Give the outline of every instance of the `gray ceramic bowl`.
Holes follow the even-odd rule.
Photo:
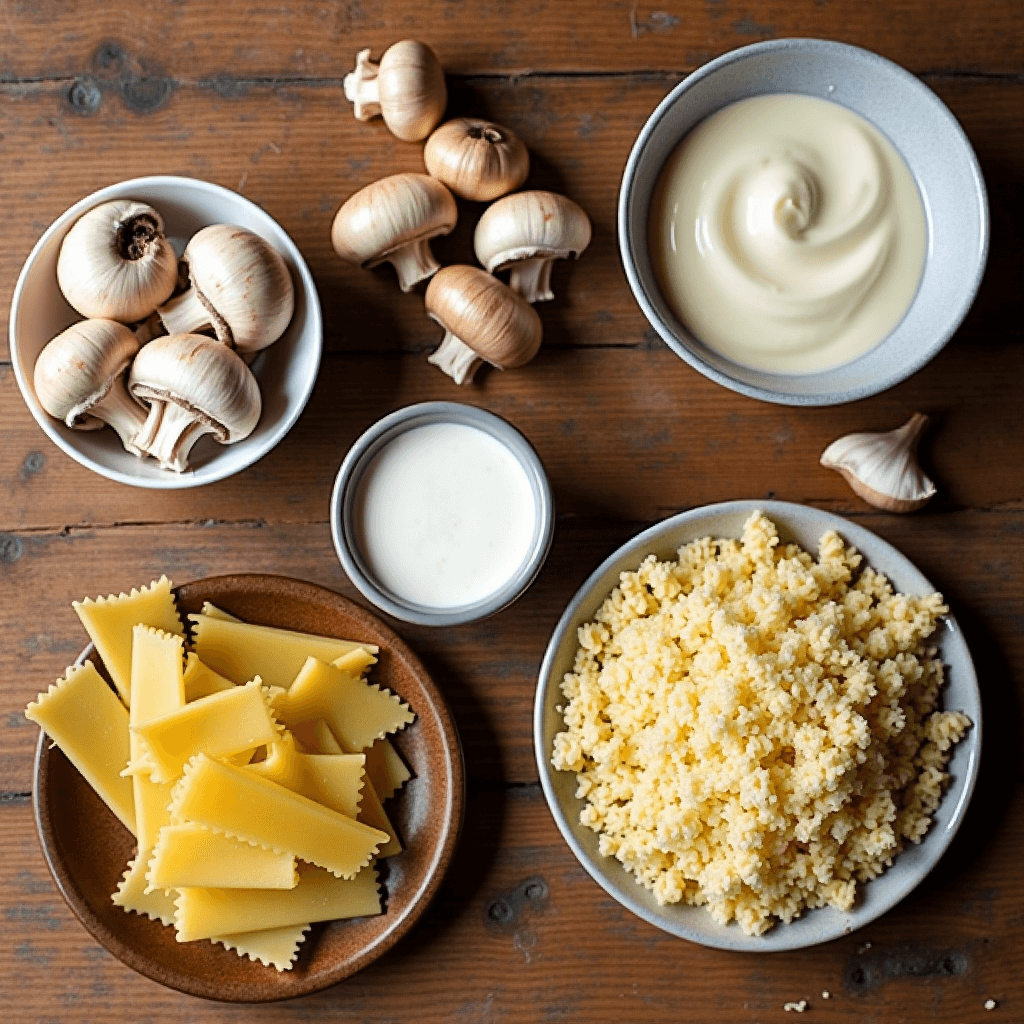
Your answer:
[[[627,162],[619,195],[618,222],[620,251],[629,284],[647,319],[672,350],[705,376],[742,394],[778,404],[821,406],[858,400],[890,388],[924,366],[949,340],[970,308],[982,278],[988,250],[988,209],[984,183],[975,154],[957,120],[929,88],[901,67],[871,52],[845,44],[815,39],[784,39],[759,43],[729,52],[698,69],[668,94],[642,129]],[[662,166],[679,141],[704,118],[734,101],[769,93],[800,93],[834,101],[861,115],[886,135],[904,158],[918,186],[925,209],[928,236],[925,268],[918,291],[904,318],[879,346],[845,365],[811,374],[773,374],[742,367],[709,349],[687,331],[661,296],[648,254],[647,226],[650,198]]]
[[[701,907],[659,906],[652,893],[638,884],[616,859],[599,855],[597,834],[578,822],[583,801],[575,797],[576,774],[554,770],[550,764],[555,734],[565,727],[557,706],[564,702],[559,683],[574,662],[578,627],[591,619],[624,571],[635,570],[647,554],[673,559],[679,547],[702,536],[739,537],[750,513],[759,508],[776,523],[783,541],[794,541],[814,553],[821,535],[832,528],[862,553],[868,565],[885,574],[900,591],[913,594],[932,593],[935,588],[903,555],[876,535],[835,515],[801,505],[770,501],[736,501],[700,508],[672,517],[638,535],[609,557],[579,589],[555,629],[541,667],[534,711],[535,751],[542,787],[557,825],[584,869],[618,902],[654,926],[672,934],[708,946],[742,951],[763,952],[802,948],[834,939],[870,923],[910,893],[939,860],[963,819],[977,776],[981,751],[982,709],[973,663],[962,633],[953,616],[947,616],[933,638],[948,669],[948,684],[941,699],[943,708],[963,710],[974,724],[956,748],[948,769],[953,778],[927,834],[920,845],[909,844],[884,874],[859,888],[859,900],[849,913],[826,907],[809,911],[789,925],[777,925],[761,937],[748,937],[735,925],[721,926]]]
[[[553,539],[554,523],[553,499],[545,472],[537,454],[523,435],[506,421],[487,411],[454,402],[428,402],[400,409],[377,422],[358,439],[347,454],[336,478],[331,501],[331,530],[336,551],[349,578],[365,597],[380,609],[393,617],[419,625],[448,626],[466,623],[493,615],[515,601],[533,582],[545,561]],[[457,423],[480,429],[501,442],[517,459],[527,474],[533,495],[536,515],[534,533],[527,555],[513,576],[500,588],[483,599],[460,607],[439,609],[409,602],[384,587],[374,576],[360,552],[354,520],[354,505],[361,477],[377,453],[399,435],[411,429],[433,423]]]

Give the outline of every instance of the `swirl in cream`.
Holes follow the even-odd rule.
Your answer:
[[[663,294],[681,320],[705,344],[735,362],[758,369],[791,373],[812,372],[843,364],[877,345],[903,317],[915,294],[924,263],[926,240],[924,211],[912,175],[892,145],[864,119],[837,104],[811,97],[784,94],[758,97],[735,103],[705,120],[682,141],[662,169],[652,202],[650,218],[651,254]]]

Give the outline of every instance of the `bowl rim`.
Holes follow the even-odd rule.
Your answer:
[[[176,587],[175,591],[219,585],[237,586],[272,581],[311,601],[323,603],[367,623],[385,640],[388,649],[408,666],[430,698],[431,709],[440,726],[439,733],[446,751],[447,797],[442,815],[443,837],[412,901],[377,940],[357,955],[335,968],[296,983],[288,991],[263,993],[250,1000],[218,991],[216,979],[209,985],[198,982],[191,984],[188,976],[161,977],[150,958],[131,947],[97,918],[85,897],[81,894],[54,840],[48,801],[44,799],[49,773],[49,757],[61,750],[48,742],[48,734],[41,728],[34,756],[32,798],[37,837],[45,861],[60,895],[86,930],[115,957],[133,970],[168,988],[216,1002],[251,1004],[283,1001],[319,991],[344,981],[386,953],[414,927],[438,893],[455,853],[464,822],[466,799],[466,775],[464,754],[455,720],[439,687],[404,640],[373,613],[335,591],[310,582],[276,574],[240,573],[204,577]],[[77,658],[76,665],[95,651],[90,642]]]
[[[789,37],[761,41],[730,50],[697,68],[668,92],[645,122],[630,151],[619,188],[616,219],[619,254],[632,295],[649,323],[672,351],[707,378],[738,393],[773,404],[808,407],[819,407],[848,403],[883,392],[915,374],[941,351],[959,328],[975,300],[985,272],[990,244],[990,213],[986,187],[978,158],[961,124],[938,95],[925,82],[895,62],[865,48],[833,40],[810,37]],[[646,145],[675,102],[693,86],[723,68],[753,56],[797,50],[845,52],[894,75],[933,104],[938,116],[944,119],[962,143],[978,199],[980,236],[977,263],[962,307],[934,342],[912,359],[901,362],[874,383],[819,395],[806,395],[780,392],[745,382],[711,365],[679,340],[669,323],[665,322],[649,300],[633,254],[633,237],[630,227],[630,208],[637,171]],[[917,301],[916,294],[903,318]]]
[[[298,419],[309,400],[319,372],[323,348],[323,322],[319,296],[311,273],[301,252],[291,237],[271,214],[247,197],[224,186],[198,178],[180,175],[148,175],[111,183],[80,199],[53,220],[33,246],[21,267],[13,292],[9,315],[8,339],[11,361],[22,398],[36,422],[57,447],[81,466],[115,482],[149,490],[179,490],[215,483],[248,469],[277,446]],[[41,251],[57,233],[67,231],[71,223],[88,210],[109,199],[122,198],[125,191],[156,186],[200,188],[215,195],[230,196],[232,202],[239,201],[273,223],[286,241],[284,254],[297,272],[307,308],[308,328],[316,339],[316,349],[309,379],[304,382],[304,395],[241,465],[204,468],[201,480],[192,472],[178,473],[168,472],[159,477],[142,478],[102,465],[68,443],[56,428],[55,423],[30,397],[31,391],[27,382],[32,370],[23,366],[17,340],[17,326],[23,293],[29,274]]]
[[[576,826],[555,790],[556,772],[550,762],[550,746],[545,735],[546,710],[561,681],[551,675],[567,632],[593,597],[593,591],[612,567],[628,555],[634,570],[665,534],[680,525],[730,513],[747,515],[757,509],[784,527],[787,516],[810,515],[828,524],[820,529],[836,529],[847,542],[862,550],[855,537],[865,537],[931,588],[936,589],[911,560],[881,536],[837,514],[803,504],[773,500],[742,499],[695,507],[660,521],[627,540],[606,557],[577,590],[560,617],[547,644],[538,675],[533,714],[534,755],[544,796],[557,828],[580,865],[611,898],[648,923],[664,932],[705,946],[741,952],[770,953],[806,948],[839,938],[869,924],[901,902],[923,881],[943,856],[964,820],[980,770],[983,722],[982,706],[976,671],[965,639],[952,611],[943,616],[950,637],[960,640],[966,657],[967,678],[962,681],[974,695],[977,712],[972,718],[968,762],[960,783],[943,791],[942,803],[956,794],[950,820],[941,830],[934,819],[920,846],[928,843],[928,860],[921,872],[891,900],[882,900],[865,913],[847,912],[844,927],[821,935],[760,945],[764,938],[747,936],[733,925],[721,926],[721,935],[710,936],[686,927],[684,923],[674,926],[635,897],[629,886],[635,886],[637,894],[647,891],[613,858],[600,858],[600,862],[612,864],[615,875],[625,881],[624,892],[614,887],[573,833]],[[787,935],[778,921],[766,935]],[[706,908],[677,904],[683,910],[707,914]],[[899,857],[879,878],[897,868]],[[815,912],[805,908],[798,921]]]
[[[453,626],[480,620],[496,614],[517,600],[533,583],[545,563],[553,541],[555,514],[551,487],[539,455],[523,434],[508,421],[490,411],[462,403],[447,401],[430,401],[403,407],[383,417],[364,431],[348,451],[336,476],[330,502],[331,530],[335,550],[347,575],[360,592],[379,609],[400,620],[422,626]],[[497,590],[472,604],[446,609],[436,609],[406,601],[382,587],[369,572],[352,536],[352,507],[362,474],[376,454],[403,432],[433,423],[459,423],[479,429],[494,438],[512,453],[527,474],[534,498],[536,520],[534,537],[529,553],[514,575]]]

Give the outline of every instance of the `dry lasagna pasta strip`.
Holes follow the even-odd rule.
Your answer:
[[[173,821],[193,821],[219,832],[281,852],[286,852],[344,878],[352,878],[390,838],[387,834],[363,824],[265,779],[244,768],[215,761],[200,753],[186,767],[184,775],[175,788],[170,810]]]
[[[292,969],[299,952],[299,947],[310,927],[310,922],[301,924],[221,936],[212,936],[211,941],[218,943],[242,956],[261,963],[266,966],[273,966],[280,972]]]
[[[130,756],[128,711],[101,676],[90,660],[81,665],[68,668],[65,675],[26,708],[25,716],[41,727],[111,810],[135,836],[136,832],[135,808],[132,781],[120,775]]]
[[[258,677],[247,684],[207,696],[133,729],[145,744],[146,752],[141,762],[132,764],[131,771],[149,771],[155,781],[168,782],[180,777],[188,760],[200,752],[214,758],[225,758],[251,751],[253,747],[274,742],[281,736],[274,715],[266,700]]]
[[[117,889],[111,898],[113,903],[128,912],[134,912],[173,928],[175,921],[175,900],[178,894],[160,889],[147,893],[147,874],[148,866],[145,857],[138,856],[129,862],[128,866]]]
[[[169,633],[183,635],[184,630],[175,605],[171,582],[165,575],[150,585],[131,592],[73,602],[73,607],[93,642],[125,706],[130,702],[131,658],[134,625],[141,623]]]
[[[263,924],[275,928],[298,924],[381,914],[381,903],[376,872],[373,867],[366,867],[350,880],[338,879],[327,871],[314,868],[302,871],[297,887],[289,890],[182,889],[176,901],[175,921],[178,941],[182,942],[225,936],[252,930],[254,925]]]
[[[236,684],[205,665],[193,651],[187,655],[183,678],[186,702],[191,702],[221,691],[233,689]]]
[[[163,826],[148,863],[146,893],[158,888],[206,887],[227,888],[291,889],[299,882],[294,859],[290,854],[274,852],[212,831],[192,822]]]
[[[239,683],[259,675],[268,686],[289,687],[309,655],[330,661],[359,649],[373,655],[378,649],[371,645],[239,622],[198,614],[189,615],[193,628],[195,651],[204,663],[227,678]]]

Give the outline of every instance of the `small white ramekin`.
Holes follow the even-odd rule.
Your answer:
[[[347,454],[337,475],[331,501],[331,531],[336,551],[346,573],[361,593],[379,609],[401,621],[430,626],[451,626],[478,620],[499,612],[520,597],[535,579],[545,561],[553,539],[554,514],[552,493],[541,461],[525,437],[505,420],[485,410],[454,402],[429,402],[403,408],[379,420],[358,439]],[[461,424],[482,430],[501,443],[517,460],[527,474],[535,503],[535,528],[528,553],[515,572],[503,585],[486,597],[474,603],[454,608],[435,608],[407,601],[387,589],[374,577],[360,551],[355,532],[354,505],[361,477],[378,452],[400,435],[414,428],[437,423]]]

